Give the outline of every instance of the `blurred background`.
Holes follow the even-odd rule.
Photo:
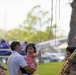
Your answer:
[[[74,11],[76,4],[74,4],[76,1],[74,0],[27,0],[0,0],[0,60],[3,62],[7,63],[7,59],[10,54],[11,54],[10,45],[12,41],[16,40],[21,42],[22,51],[22,55],[25,56],[26,54],[24,50],[25,49],[27,44],[31,42],[35,43],[37,50],[37,51],[41,51],[41,57],[37,58],[36,59],[37,62],[41,64],[53,62],[63,62],[65,60],[66,56],[66,47],[69,46],[76,46],[74,40],[75,40],[76,30],[76,21],[75,14],[74,14],[76,11]]]

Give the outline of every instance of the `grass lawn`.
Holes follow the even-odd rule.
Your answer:
[[[35,75],[59,75],[59,73],[60,73],[63,62],[49,62],[51,63],[47,63],[38,65],[38,69],[37,70],[34,74]],[[6,75],[9,75],[8,71],[7,70]],[[7,68],[7,65],[3,64],[5,65],[3,66]]]

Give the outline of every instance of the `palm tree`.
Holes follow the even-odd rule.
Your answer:
[[[68,37],[68,45],[71,46],[76,46],[74,41],[76,34],[76,0],[73,0],[72,4],[71,2],[72,11],[70,23],[70,29]]]
[[[76,0],[72,0],[72,3],[70,4],[72,8],[71,18],[70,23],[70,30],[68,36],[68,46],[76,46],[75,40],[76,32]],[[60,1],[61,0],[59,0],[59,1]]]
[[[76,34],[76,0],[72,0],[72,3],[70,4],[72,8],[71,18],[70,23],[70,30],[68,36],[68,46],[76,46],[75,42],[74,42]],[[52,2],[51,7],[51,26],[52,28],[53,15],[53,0],[51,0],[51,4]],[[55,8],[57,12],[57,3],[59,4],[59,7],[60,5],[60,0],[57,0],[56,0]],[[58,13],[54,14],[57,15],[57,14]],[[58,2],[57,1],[59,1],[59,3]],[[56,17],[55,16],[55,18],[56,18]]]

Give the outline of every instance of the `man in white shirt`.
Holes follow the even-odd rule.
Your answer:
[[[14,41],[12,42],[10,48],[11,46],[12,53],[8,58],[7,64],[8,66],[8,70],[10,74],[11,75],[18,75],[18,71],[20,68],[20,67],[24,68],[24,70],[30,74],[33,74],[32,70],[27,64],[23,56],[19,54],[21,54],[21,49],[20,42],[16,41]]]

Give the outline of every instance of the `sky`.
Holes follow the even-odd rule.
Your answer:
[[[51,17],[51,0],[0,0],[0,29],[9,30],[15,28],[16,28],[20,25],[22,24],[26,17],[28,12],[35,6],[37,5],[41,5],[42,10],[48,11],[50,14]],[[64,34],[65,35],[67,36],[69,31],[69,27],[71,12],[71,8],[68,1],[70,0],[61,0],[60,5],[61,6],[60,9],[60,19],[59,17],[59,13],[58,4],[57,7],[57,13],[55,13],[55,8],[56,0],[52,0],[54,1],[53,5],[54,3],[53,17],[54,21],[53,19],[53,24],[55,24],[56,23],[59,29],[59,32]],[[54,14],[57,14],[57,18],[55,18],[56,15]],[[58,3],[58,0],[57,1]],[[65,34],[64,33],[65,31]]]

